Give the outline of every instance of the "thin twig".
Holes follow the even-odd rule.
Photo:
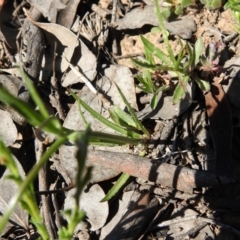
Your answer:
[[[53,221],[49,204],[49,200],[48,196],[43,195],[41,198],[42,200],[42,210],[44,222],[51,239],[55,239],[57,235],[55,231],[54,230]],[[46,164],[44,167],[40,169],[39,174],[39,187],[40,191],[46,191],[47,189],[47,179]],[[36,137],[35,140],[35,145],[36,157],[37,161],[39,161],[45,149],[44,144],[38,140]]]
[[[61,217],[59,208],[57,199],[56,198],[56,194],[52,194],[51,196],[54,209],[55,209],[55,222],[58,229],[60,229],[62,226],[61,221]],[[50,185],[50,191],[55,189],[57,181],[55,183]]]
[[[65,59],[69,64],[69,66],[72,70],[87,86],[91,92],[97,96],[98,96],[99,100],[104,104],[105,104],[106,107],[108,107],[112,104],[102,95],[104,94],[98,93],[98,92],[88,79],[73,66],[66,58]]]
[[[50,101],[53,107],[56,108],[57,111],[59,115],[59,118],[64,121],[65,120],[65,116],[63,108],[60,101],[60,97],[58,85],[56,77],[55,70],[56,54],[55,55],[56,51],[57,44],[55,42],[54,49],[53,67],[53,76],[52,76],[50,81],[51,85],[51,94],[49,95]]]
[[[128,54],[120,56],[114,56],[114,58],[118,60],[121,59],[131,58],[136,57],[140,57],[138,56],[144,57],[144,53],[135,53],[133,54]]]

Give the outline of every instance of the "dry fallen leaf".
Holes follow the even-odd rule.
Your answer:
[[[126,213],[130,203],[132,202],[136,202],[140,195],[140,193],[136,191],[127,191],[129,192],[124,192],[121,198],[119,198],[119,203],[114,205],[113,207],[116,208],[117,213],[116,214],[111,220],[111,221],[106,224],[101,230],[100,240],[102,240],[106,238],[106,237],[114,228],[119,222],[124,214]]]
[[[116,105],[122,109],[126,108],[114,84],[114,80],[123,91],[125,96],[128,100],[132,107],[136,108],[137,106],[135,93],[134,80],[131,72],[128,67],[116,65],[111,65],[110,67],[105,69],[103,76],[97,83],[102,92],[105,92],[109,98]],[[73,182],[75,181],[76,167],[75,153],[76,147],[68,145],[61,146],[59,150],[59,154],[62,166],[67,172],[69,176]],[[89,91],[88,87],[84,86],[80,94],[80,98],[96,111],[106,118],[109,118],[109,112],[104,108],[96,95]],[[75,130],[81,130],[85,129],[85,124],[79,112],[78,104],[76,102],[70,110],[64,122],[64,127]],[[116,176],[120,173],[118,170],[112,170],[104,167],[98,168],[94,168],[94,173],[91,182],[101,181],[109,179]],[[111,133],[116,133],[111,129],[107,128],[105,125],[100,122],[89,113],[81,107],[82,112],[88,123],[90,123],[92,131],[97,131]],[[132,152],[128,147],[124,146],[109,147],[105,146],[95,146],[94,149],[98,149],[119,152]]]
[[[59,11],[57,18],[57,22],[58,24],[63,26],[69,29],[70,29],[72,25],[75,18],[78,7],[80,0],[71,0],[65,5],[67,6],[63,9]]]
[[[148,5],[143,8],[139,7],[134,9],[129,12],[122,18],[117,20],[116,23],[117,27],[116,30],[131,29],[137,29],[141,28],[145,25],[148,25],[159,26],[159,22],[156,14],[154,14],[154,6],[152,5]],[[190,39],[192,36],[192,32],[196,32],[196,25],[193,19],[187,16],[182,17],[170,22],[166,21],[164,23],[166,28],[170,33],[170,34],[179,36],[184,39]]]
[[[73,32],[66,28],[60,25],[52,23],[41,23],[33,21],[30,17],[26,11],[25,12],[26,14],[31,21],[36,25],[49,33],[46,36],[48,40],[48,44],[50,44],[51,48],[54,49],[54,45],[56,41],[58,41],[56,53],[60,56],[56,58],[56,70],[60,72],[64,72],[69,67],[69,63],[72,60],[77,63],[77,65],[82,73],[84,73],[86,77],[90,80],[94,79],[96,75],[96,58],[93,54],[81,40],[77,38],[77,37]],[[66,62],[65,57],[67,60]]]
[[[83,192],[80,199],[79,205],[81,209],[85,212],[87,217],[87,221],[91,224],[91,231],[95,231],[101,228],[102,228],[106,221],[109,213],[109,209],[108,202],[100,202],[101,200],[105,195],[104,191],[102,189],[98,184],[95,184],[89,188],[87,192],[83,191]],[[75,189],[71,189],[67,194],[64,205],[64,210],[71,209],[74,204],[74,198],[73,198],[75,191]]]
[[[191,99],[193,98],[193,94],[195,89],[195,85],[191,86],[188,83],[187,88],[188,92],[190,96],[191,97],[184,95],[186,96],[177,103],[178,104],[172,104],[173,98],[171,95],[172,93],[167,94],[169,95],[163,94],[161,93],[163,92],[159,92],[158,97],[160,99],[155,109],[151,108],[150,104],[147,104],[145,108],[142,110],[136,113],[139,119],[143,120],[146,119],[162,119],[166,120],[175,118],[179,116],[183,113],[190,107],[192,103]]]
[[[177,209],[176,208],[172,214],[174,216],[174,220],[179,220],[178,223],[174,224],[170,224],[169,227],[168,235],[172,236],[173,238],[185,233],[196,226],[195,221],[195,219],[193,219],[189,221],[183,221],[185,217],[196,216],[199,214],[197,212],[191,209],[180,209],[182,210]]]
[[[6,146],[10,146],[16,141],[18,133],[17,129],[11,117],[10,113],[7,112],[0,109],[1,122],[0,127],[0,136]]]
[[[60,1],[62,0],[28,0],[29,4],[30,3],[40,11],[44,17],[46,17],[50,22],[55,23],[56,21],[58,11],[65,8],[67,6]]]
[[[0,187],[1,191],[0,198],[0,212],[1,214],[5,212],[11,199],[16,193],[17,192],[19,187],[18,186],[14,181],[8,178],[6,178],[10,175],[10,171],[7,169],[5,170],[3,175],[1,175],[2,174],[2,167],[0,170],[0,175],[1,176],[0,181]],[[13,226],[19,226],[27,230],[28,228],[28,218],[29,216],[27,212],[21,208],[22,207],[18,204],[10,218],[11,221],[8,221],[8,223],[3,232],[7,233],[7,229],[9,229]],[[21,166],[15,157],[14,158],[15,162],[18,168],[19,173],[24,178],[25,174]]]

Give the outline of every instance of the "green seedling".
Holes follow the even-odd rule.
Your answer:
[[[183,14],[185,8],[196,3],[198,1],[194,0],[164,0],[159,2],[159,4],[161,8],[161,12],[164,18],[167,19],[174,15],[179,15]],[[201,3],[207,8],[212,10],[215,9],[222,7],[223,1],[224,0],[200,0]]]
[[[132,59],[133,63],[142,71],[137,77],[139,82],[139,86],[144,92],[152,94],[151,106],[154,110],[158,102],[157,96],[159,91],[165,91],[173,87],[175,88],[173,95],[173,104],[177,103],[187,94],[188,96],[187,87],[190,81],[196,82],[202,91],[209,91],[209,83],[196,74],[196,72],[201,64],[200,60],[203,50],[203,45],[201,37],[198,39],[193,47],[188,43],[180,39],[178,41],[182,48],[176,57],[168,39],[168,33],[163,22],[163,17],[156,0],[155,1],[156,11],[159,21],[159,27],[161,30],[164,42],[164,46],[166,47],[167,53],[164,52],[142,36],[141,37],[144,46],[145,58],[141,60]],[[156,64],[154,57],[158,60]],[[177,84],[175,83],[177,79]]]
[[[102,123],[119,133],[126,136],[125,140],[125,144],[131,144],[133,145],[144,144],[145,140],[151,138],[149,133],[138,119],[134,111],[125,97],[123,93],[120,88],[116,85],[117,89],[126,106],[128,110],[129,114],[120,109],[118,106],[114,106],[111,108],[109,110],[112,121],[107,119],[102,116],[89,106],[77,96],[72,92],[71,93],[72,95],[79,104],[79,109],[81,112],[81,107],[88,111],[91,115]],[[115,184],[101,201],[107,201],[116,195],[125,183],[126,183],[130,176],[129,174],[123,173]],[[115,137],[117,139],[120,138],[125,138],[120,136],[116,136],[112,139],[112,142]]]
[[[225,11],[226,9],[230,9],[231,10],[233,15],[235,19],[237,24],[235,25],[234,26],[235,30],[239,33],[240,33],[240,1],[238,0],[228,0],[226,4],[224,6]]]
[[[79,104],[91,112],[96,117],[104,122],[107,126],[111,127],[122,135],[110,134],[91,131],[87,125],[86,131],[74,131],[63,127],[58,119],[49,115],[45,108],[43,103],[40,97],[32,83],[22,71],[22,76],[32,98],[39,110],[35,111],[32,106],[11,95],[4,89],[0,86],[0,101],[12,108],[22,115],[27,121],[31,125],[35,128],[39,128],[43,131],[50,133],[56,136],[56,140],[49,146],[47,151],[43,153],[40,159],[27,175],[25,179],[22,179],[7,147],[0,140],[0,164],[5,166],[10,169],[11,174],[10,179],[16,182],[19,186],[19,190],[9,203],[7,208],[0,220],[0,232],[2,232],[14,209],[19,201],[28,212],[31,217],[31,221],[36,228],[38,233],[42,239],[50,239],[40,214],[37,203],[34,197],[33,185],[33,181],[37,178],[39,170],[44,166],[54,152],[58,151],[60,146],[69,141],[76,145],[77,151],[78,170],[76,183],[77,187],[75,198],[75,206],[71,209],[63,213],[68,221],[68,225],[59,230],[57,239],[68,239],[72,238],[76,224],[83,219],[85,213],[80,210],[78,205],[80,196],[83,188],[90,178],[91,168],[85,168],[85,162],[88,144],[98,144],[98,143],[114,145],[121,145],[128,144],[135,145],[144,142],[144,134],[149,137],[149,134],[138,120],[136,116],[132,117],[132,121],[130,121],[131,130],[125,125],[124,127],[120,125],[103,118],[101,115],[97,115],[90,107],[78,98]],[[121,111],[115,110],[115,118],[119,118],[118,123],[122,122],[126,116]],[[129,117],[134,112],[131,108]],[[127,174],[124,175],[126,179]]]

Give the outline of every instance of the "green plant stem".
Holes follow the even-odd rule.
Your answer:
[[[159,2],[158,0],[154,0],[156,11],[156,12],[159,22],[163,37],[164,43],[167,48],[167,51],[176,70],[178,69],[177,62],[177,60],[176,60],[170,44],[169,43],[167,30],[165,28],[163,20],[163,17],[159,7]]]
[[[31,170],[24,181],[19,187],[19,189],[16,195],[10,200],[9,205],[9,206],[6,211],[2,217],[0,221],[0,232],[2,232],[12,213],[17,204],[20,200],[24,193],[27,189],[29,186],[34,180],[38,174],[38,172],[48,160],[53,153],[67,140],[67,137],[61,137],[54,142],[48,150],[44,153],[39,161]],[[39,223],[38,228],[40,236],[41,234],[42,239],[49,239],[49,238],[48,234],[44,225]]]
[[[95,132],[91,132],[89,141],[90,143],[93,142],[94,139],[98,139],[104,142],[104,141],[109,143],[112,144],[116,144],[120,145],[129,144],[137,145],[138,144],[142,141],[143,141],[142,139],[138,139],[130,138],[118,135],[114,135],[106,133],[94,131]]]

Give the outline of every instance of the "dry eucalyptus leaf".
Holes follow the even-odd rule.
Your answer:
[[[111,219],[111,221],[106,224],[101,230],[100,240],[101,240],[105,239],[117,225],[121,219],[123,215],[127,212],[128,208],[129,207],[131,202],[136,202],[140,195],[140,193],[135,191],[127,191],[129,192],[124,192],[122,197],[123,198],[119,199],[119,205],[117,211],[116,215]],[[114,207],[116,207],[117,208],[116,204]]]
[[[29,4],[30,3],[40,11],[44,17],[46,17],[50,22],[55,23],[56,23],[57,14],[59,10],[63,9],[67,6],[60,1],[62,0],[28,0]]]
[[[56,70],[63,72],[69,67],[69,62],[73,61],[77,63],[77,65],[82,73],[84,73],[86,77],[90,80],[94,79],[96,75],[96,58],[93,54],[81,40],[77,38],[75,34],[68,29],[60,25],[52,23],[40,23],[34,21],[28,16],[34,24],[41,28],[49,33],[46,36],[50,45],[52,49],[54,49],[54,45],[57,40],[60,42],[57,45],[57,52],[61,58],[56,58]],[[67,61],[63,58],[66,57]],[[67,86],[73,83],[69,83]],[[52,37],[55,36],[55,40],[54,37]]]
[[[0,179],[0,187],[1,191],[0,198],[0,213],[4,213],[8,207],[8,205],[12,197],[15,195],[19,188],[17,184],[12,180],[7,178],[10,174],[10,172],[7,168],[1,176],[3,166],[1,166],[0,173],[1,178]],[[27,230],[28,228],[28,213],[20,207],[19,203],[9,219],[12,220],[8,222],[3,232],[5,233],[5,232],[13,226],[20,226],[23,228]],[[14,158],[15,162],[18,168],[18,170],[22,177],[26,176],[23,170],[22,167],[16,159],[14,156]]]
[[[199,240],[206,239],[206,235],[208,239],[215,239],[215,236],[209,225],[206,225],[205,227],[200,230],[196,237],[192,238],[195,240]]]
[[[188,83],[187,88],[188,92],[190,96],[189,97],[185,95],[186,96],[182,99],[181,99],[179,103],[175,104],[172,103],[172,96],[167,95],[163,94],[160,91],[159,95],[159,99],[160,99],[158,104],[154,110],[151,108],[150,104],[146,105],[146,107],[142,110],[136,113],[140,120],[149,119],[160,119],[158,118],[165,120],[172,119],[177,117],[186,111],[190,106],[192,102],[193,92],[194,94],[195,87],[193,84],[192,88]]]
[[[70,29],[73,23],[78,7],[80,0],[70,0],[66,5],[66,7],[60,11],[57,17],[57,23],[69,29]]]
[[[10,114],[6,111],[0,109],[1,122],[0,127],[0,136],[6,146],[10,146],[16,141],[18,133],[15,124],[14,124]]]
[[[117,30],[132,29],[138,29],[144,26],[144,25],[148,25],[159,26],[159,22],[157,16],[154,11],[154,6],[152,5],[148,5],[143,8],[139,7],[134,9],[126,14],[122,19],[118,19],[116,22],[117,28]],[[170,22],[165,21],[164,24],[166,28],[170,33],[170,34],[179,36],[184,39],[190,39],[192,36],[192,32],[196,32],[196,25],[192,18],[188,17],[189,16],[185,16]]]
[[[173,213],[172,215],[174,216],[174,220],[179,219],[179,222],[175,224],[170,224],[169,227],[168,235],[173,237],[173,238],[185,233],[196,226],[195,219],[190,220],[188,221],[184,221],[184,218],[187,217],[193,216],[197,216],[198,214],[197,212],[191,209],[183,209],[179,211],[177,208]]]
[[[29,93],[24,84],[20,79],[14,76],[8,75],[0,74],[0,85],[10,93],[14,96],[26,102],[28,102],[29,98],[30,98]],[[21,125],[24,125],[26,121],[25,120],[20,114],[9,107],[6,108],[6,106],[5,106],[0,103],[1,108],[7,109],[11,116],[14,121]]]
[[[95,231],[103,227],[107,219],[109,213],[109,209],[108,202],[99,202],[104,198],[105,194],[101,187],[97,184],[94,184],[86,193],[85,191],[81,194],[79,206],[86,214],[88,222],[91,224],[91,231]],[[67,194],[64,205],[64,210],[71,208],[74,206],[74,199],[75,189],[71,189]]]
[[[114,105],[118,105],[120,108],[125,109],[125,105],[116,88],[114,81],[116,82],[133,108],[137,108],[136,98],[135,93],[134,80],[130,71],[128,67],[117,65],[111,65],[110,67],[105,69],[103,76],[97,83],[102,92],[105,92],[109,98],[113,101]],[[75,157],[76,148],[74,146],[67,144],[64,145],[59,148],[59,154],[62,167],[64,168],[73,182],[75,181],[75,177],[77,166],[76,162]],[[96,111],[106,118],[109,118],[109,112],[104,108],[96,95],[89,91],[88,87],[84,86],[80,94],[80,98]],[[64,122],[64,127],[74,130],[84,130],[86,126],[79,112],[78,104],[76,102],[70,110]],[[107,168],[98,168],[98,167],[93,170],[94,172],[91,182],[95,182],[107,180],[120,174],[120,172]],[[116,133],[111,129],[107,128],[105,125],[100,122],[89,113],[85,109],[81,108],[82,112],[88,123],[90,123],[92,131],[97,131],[111,133]],[[128,147],[124,146],[109,147],[107,146],[95,146],[94,149],[109,151],[121,152],[130,153],[131,151]]]

